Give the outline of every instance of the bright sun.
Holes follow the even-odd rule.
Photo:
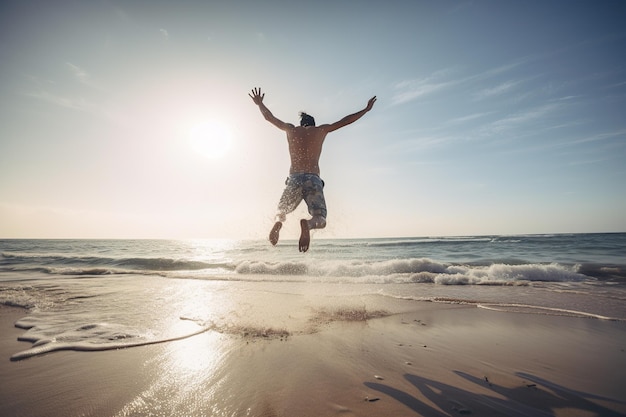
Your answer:
[[[208,158],[214,159],[223,157],[228,151],[231,145],[231,131],[223,125],[214,121],[210,121],[197,125],[191,129],[189,136],[189,140],[192,147],[196,152]]]

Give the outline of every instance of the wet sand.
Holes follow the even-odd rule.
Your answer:
[[[60,351],[20,361],[10,361],[10,357],[28,344],[16,340],[24,331],[14,327],[15,321],[27,314],[26,310],[0,306],[0,415],[5,416],[253,416],[502,416],[626,416],[626,323],[593,319],[490,311],[467,305],[413,302],[401,312],[385,316],[336,310],[317,315],[314,328],[306,332],[256,331],[252,329],[229,332],[212,331],[174,342],[103,352]]]

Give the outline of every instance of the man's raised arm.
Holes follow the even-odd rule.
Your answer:
[[[364,114],[371,110],[376,100],[376,96],[373,96],[368,102],[366,107],[362,110],[353,114],[349,115],[338,121],[334,123],[324,126],[327,132],[331,132],[354,122],[361,118]]]
[[[284,122],[274,116],[268,108],[264,105],[263,101],[264,97],[264,93],[262,93],[260,88],[254,88],[249,95],[252,99],[254,103],[258,106],[264,118],[268,121],[273,124],[277,127],[282,130],[286,130],[291,127],[293,127],[293,125]]]

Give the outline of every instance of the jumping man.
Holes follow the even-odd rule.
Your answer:
[[[304,253],[308,250],[310,242],[310,229],[325,228],[327,211],[323,191],[324,183],[320,177],[319,160],[322,150],[323,143],[327,134],[358,120],[366,113],[371,110],[376,100],[375,96],[370,99],[363,110],[347,116],[335,123],[316,126],[314,118],[306,113],[300,113],[300,127],[284,122],[275,117],[263,103],[264,95],[259,88],[254,88],[249,95],[260,110],[265,119],[286,133],[291,163],[290,174],[286,182],[286,186],[279,201],[276,222],[270,232],[269,239],[272,245],[276,245],[279,239],[279,232],[287,214],[293,212],[304,198],[312,218],[300,220],[301,232],[299,243],[299,251]]]

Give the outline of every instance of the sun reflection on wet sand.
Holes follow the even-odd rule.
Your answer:
[[[220,361],[226,353],[223,348],[224,342],[224,336],[218,333],[209,331],[207,335],[203,335],[203,337],[195,336],[187,340],[186,343],[172,343],[167,348],[164,367],[168,368],[168,373],[175,373],[181,376],[173,378],[185,380],[190,374],[199,373],[208,374],[213,372],[219,365]],[[195,338],[199,340],[192,340]]]
[[[203,415],[210,411],[210,415],[231,415],[233,410],[227,411],[230,404],[224,403],[218,392],[228,374],[227,363],[229,363],[228,356],[232,354],[234,346],[238,344],[236,339],[211,331],[199,335],[164,345],[160,353],[147,361],[144,365],[151,380],[142,391],[119,412],[117,416],[146,415],[166,415],[170,416]],[[158,410],[160,414],[153,414]]]
[[[225,290],[223,282],[210,282],[198,280],[175,280],[176,284],[166,284],[152,294],[159,299],[155,304],[161,306],[161,310],[151,312],[156,316],[162,317],[157,332],[169,336],[188,335],[190,336],[158,345],[158,353],[148,358],[144,364],[146,375],[144,389],[135,395],[132,401],[127,402],[117,416],[151,415],[176,416],[201,415],[236,415],[239,405],[231,399],[224,398],[223,389],[229,377],[228,364],[232,364],[232,355],[236,348],[244,343],[240,337],[223,333],[225,318],[231,315],[236,302],[229,291]]]

